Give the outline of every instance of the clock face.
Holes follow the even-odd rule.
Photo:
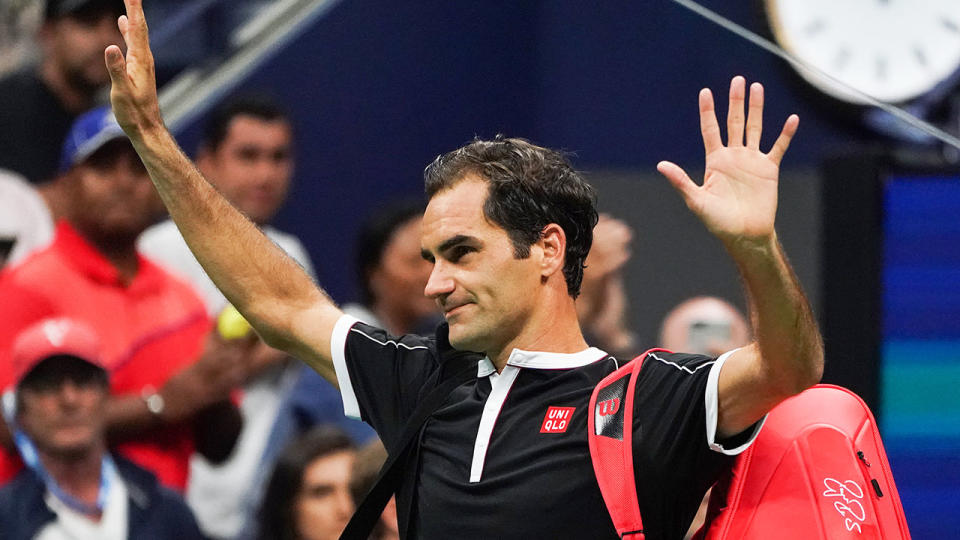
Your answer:
[[[887,102],[903,102],[919,96],[929,91],[960,68],[960,0],[766,0],[768,17],[775,36],[783,48],[803,61],[822,70],[831,76],[877,99]],[[835,98],[863,105],[866,101],[838,84],[795,65],[800,74],[809,82]]]

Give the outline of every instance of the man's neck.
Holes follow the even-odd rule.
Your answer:
[[[46,471],[61,490],[75,499],[91,505],[95,504],[98,498],[101,482],[102,461],[105,451],[103,447],[98,446],[81,455],[66,457],[52,455],[41,451],[39,457]]]
[[[77,88],[71,84],[68,78],[58,67],[52,59],[47,59],[41,65],[39,71],[40,77],[49,89],[57,98],[65,110],[75,114],[79,114],[91,108],[94,104],[95,94],[85,89]]]
[[[553,309],[539,309],[525,325],[523,331],[498,350],[486,351],[498,372],[502,372],[514,349],[560,353],[575,353],[585,350],[588,346],[581,330],[576,314],[575,306],[572,301],[555,302]]]

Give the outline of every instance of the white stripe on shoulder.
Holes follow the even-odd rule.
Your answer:
[[[395,341],[396,340],[381,341],[356,328],[351,328],[350,332],[359,334],[372,341],[382,346],[392,345],[396,348],[404,348],[408,350],[427,349],[429,348],[426,346],[411,346]]]
[[[359,320],[345,313],[337,321],[331,334],[331,356],[334,366],[343,403],[345,416],[360,420],[361,414],[359,404],[353,386],[346,361],[346,343],[349,329]]]
[[[712,360],[699,365],[692,370],[688,367],[662,358],[658,356],[654,353],[649,353],[648,356],[663,363],[671,366],[679,370],[692,374],[705,367],[713,365],[717,360]]]

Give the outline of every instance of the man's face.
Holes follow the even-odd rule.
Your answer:
[[[63,377],[23,388],[19,392],[18,423],[40,451],[62,458],[80,456],[101,444],[104,435],[106,406],[109,390],[103,379],[91,379],[87,377]]]
[[[75,167],[65,181],[70,183],[69,188],[73,197],[71,204],[71,218],[82,230],[103,238],[114,238],[126,241],[132,241],[155,220],[162,210],[162,204],[143,165],[127,141],[118,140],[107,143],[102,150],[103,153],[116,153],[113,157],[100,159],[100,152],[85,162]]]
[[[238,115],[230,121],[225,138],[217,148],[203,150],[197,160],[201,170],[229,201],[258,224],[266,224],[272,219],[285,200],[288,192],[293,171],[291,126],[284,120],[266,121],[247,115]]]
[[[47,22],[43,34],[50,59],[71,85],[85,91],[92,92],[109,82],[109,77],[104,60],[104,50],[109,45],[114,44],[125,47],[115,19],[112,13],[107,12],[79,17],[69,16]]]
[[[294,518],[298,537],[307,540],[337,540],[354,512],[354,505],[349,486],[349,482],[355,456],[355,452],[351,450],[344,450],[317,458],[305,468],[302,486],[294,504]]]
[[[541,271],[537,257],[515,259],[513,246],[505,230],[489,222],[482,213],[488,190],[487,182],[479,178],[469,176],[451,187],[434,195],[425,211],[421,244],[423,257],[435,263],[424,293],[435,300],[450,325],[450,343],[458,349],[486,352],[503,350],[523,329],[535,307],[537,296],[533,293],[541,287]]]
[[[424,295],[424,291],[431,272],[431,265],[420,256],[420,241],[422,226],[422,218],[415,217],[397,227],[386,245],[379,266],[370,274],[370,285],[377,302],[407,311],[414,320],[421,319],[436,312],[435,300]]]

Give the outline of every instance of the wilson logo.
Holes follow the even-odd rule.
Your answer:
[[[612,398],[604,401],[597,404],[597,413],[601,416],[606,416],[614,414],[619,410],[620,406],[620,400],[616,398]]]
[[[541,428],[540,433],[562,433],[566,431],[570,423],[575,407],[562,407],[550,406],[546,414]]]

